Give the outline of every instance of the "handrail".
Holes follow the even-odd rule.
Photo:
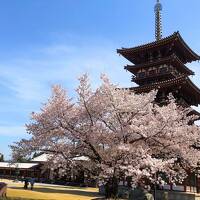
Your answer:
[[[171,74],[175,76],[180,75],[178,72],[173,69],[168,69],[168,70],[164,72],[165,71],[162,71],[158,70],[160,71],[155,70],[155,73],[151,74],[147,73],[142,77],[137,76],[133,76],[133,80],[140,80],[148,78],[157,76],[162,75],[164,75]]]

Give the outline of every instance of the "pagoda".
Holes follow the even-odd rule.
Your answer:
[[[155,7],[155,36],[156,40],[150,43],[145,44],[131,48],[125,48],[117,49],[117,52],[131,62],[132,64],[125,66],[125,69],[129,71],[132,75],[132,82],[134,82],[139,86],[135,87],[129,88],[137,93],[143,93],[148,92],[154,89],[158,90],[157,99],[155,100],[159,103],[163,103],[166,102],[167,97],[171,92],[179,104],[185,107],[196,106],[200,103],[200,89],[190,80],[189,76],[194,75],[194,72],[185,65],[194,61],[200,60],[200,56],[195,53],[186,43],[181,36],[179,32],[176,32],[168,37],[162,38],[161,13],[162,7],[161,3],[157,0]],[[198,112],[194,111],[193,113],[197,114],[200,116]]]

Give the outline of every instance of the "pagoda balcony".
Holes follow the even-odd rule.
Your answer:
[[[169,68],[161,68],[157,70],[152,70],[138,73],[136,76],[132,76],[132,82],[134,82],[140,85],[140,84],[145,83],[149,81],[151,82],[162,80],[172,78],[177,78],[175,77],[182,75],[179,72],[172,68],[173,69]]]

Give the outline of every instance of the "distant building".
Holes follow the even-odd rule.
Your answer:
[[[8,178],[19,177],[29,177],[33,176],[36,177],[40,177],[40,171],[41,171],[40,167],[40,163],[12,163],[12,164],[8,162],[0,162],[0,177]]]
[[[65,184],[67,183],[70,184],[84,184],[86,180],[85,178],[86,176],[88,177],[83,170],[63,169],[62,170],[66,171],[69,173],[64,173],[63,177],[59,177],[58,172],[59,169],[53,171],[49,168],[47,163],[48,161],[51,157],[51,155],[44,153],[34,158],[29,162],[24,163],[16,162],[18,163],[0,162],[0,177],[5,178],[9,178],[13,179],[18,178],[20,179],[24,177],[34,177],[38,180],[36,181],[45,182],[53,182]],[[71,159],[75,162],[81,162],[85,161],[85,162],[89,161],[89,158],[82,156],[80,156],[73,159]]]
[[[47,162],[48,158],[49,157],[45,154],[43,154],[37,157],[36,157],[29,162],[18,162],[14,163],[6,162],[0,162],[0,177],[8,178],[25,177],[34,177],[38,179],[39,180],[48,180],[50,177],[50,172],[44,168],[44,164]]]

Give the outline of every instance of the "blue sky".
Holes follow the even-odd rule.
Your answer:
[[[24,124],[29,122],[30,113],[39,109],[49,96],[52,84],[61,84],[66,87],[71,95],[75,95],[73,90],[77,87],[77,77],[85,72],[89,73],[94,87],[99,84],[98,78],[101,73],[106,73],[113,81],[121,86],[132,86],[130,74],[123,69],[123,66],[128,63],[124,58],[117,56],[116,49],[122,47],[129,47],[148,42],[154,40],[154,15],[153,8],[156,0],[142,0],[138,1],[134,0],[0,0],[0,112],[0,152],[4,153],[8,159],[10,153],[8,145],[24,137],[28,137],[24,128]],[[200,4],[200,0],[161,0],[163,7],[163,35],[166,36],[171,34],[175,31],[179,30],[184,39],[196,52],[200,54],[200,23],[199,25],[200,14],[199,10]],[[200,63],[192,63],[188,66],[197,73],[192,79],[200,88]]]

